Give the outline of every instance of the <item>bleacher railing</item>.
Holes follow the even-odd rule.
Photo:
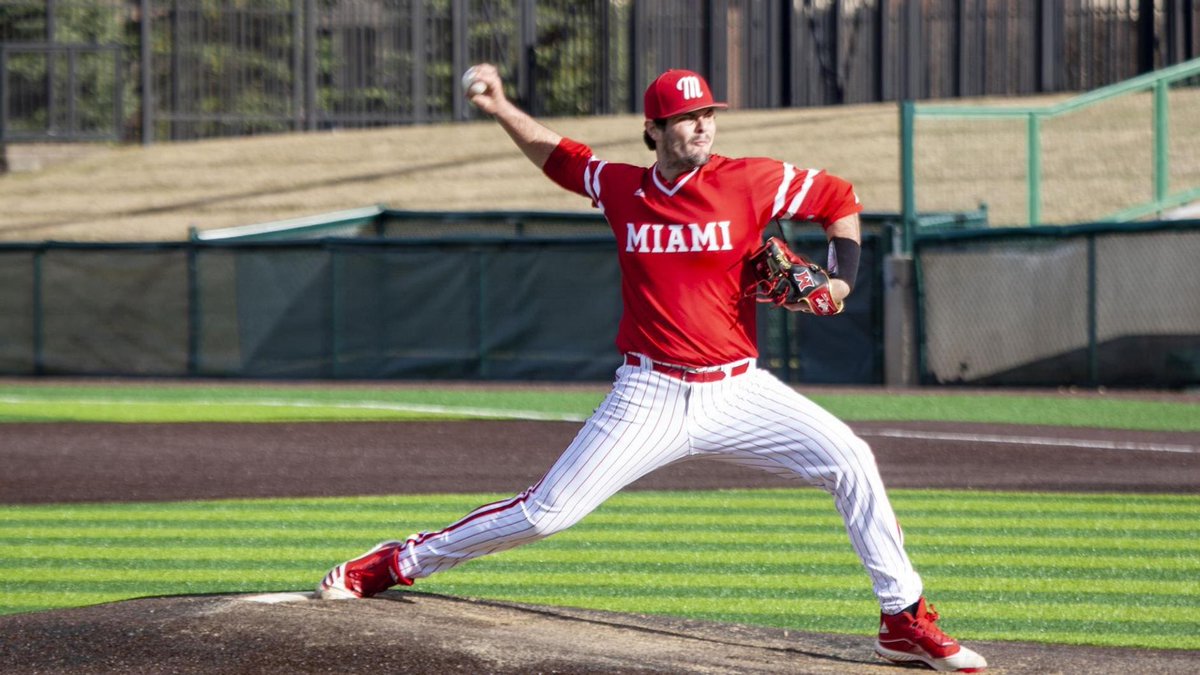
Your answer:
[[[1147,217],[1200,198],[1200,174],[1191,165],[1200,136],[1200,59],[1195,59],[1044,106],[964,105],[919,104],[908,100],[901,104],[902,215],[904,222],[904,250],[911,250],[920,211],[962,209],[965,200],[986,200],[993,224],[1031,226],[1085,222],[1121,222]],[[937,194],[920,190],[921,177],[934,172],[953,172],[963,185],[986,185],[975,194],[962,194],[968,187]],[[937,147],[921,147],[921,123],[940,124]],[[996,123],[984,144],[967,139],[979,139],[978,123]],[[1047,214],[1048,183],[1053,181],[1056,213]],[[1023,177],[1024,212],[1014,204]],[[965,132],[957,137],[956,127]]]

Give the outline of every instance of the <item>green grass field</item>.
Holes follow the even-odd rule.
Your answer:
[[[668,493],[620,493],[573,529],[543,542],[473,562],[419,583],[422,591],[535,603],[672,615],[828,632],[870,633],[877,606],[828,496],[811,489]],[[946,628],[959,637],[1200,650],[1200,543],[1194,535],[1200,499],[1186,496],[1050,495],[900,490],[893,493],[914,562],[927,580],[927,592],[944,613]],[[0,508],[0,565],[7,589],[0,599],[0,613],[82,605],[150,595],[310,590],[328,567],[358,553],[374,541],[443,525],[498,495],[447,495],[340,499],[310,499],[12,507]]]
[[[607,392],[606,386],[573,388],[562,391],[514,388],[462,389],[365,387],[345,388],[338,387],[217,385],[198,388],[128,384],[115,389],[93,386],[0,384],[0,422],[242,422],[502,418],[584,420]],[[844,419],[855,421],[957,421],[1171,431],[1200,431],[1200,405],[1194,402],[1150,401],[1115,398],[969,393],[959,395],[870,393],[841,394],[817,393],[810,398]]]
[[[1200,536],[1200,497],[1192,495],[1039,494],[966,491],[894,490],[892,500],[906,530],[908,548],[949,631],[961,638],[1200,650]],[[549,540],[477,561],[421,582],[420,590],[457,595],[679,616],[811,630],[867,634],[874,628],[875,601],[828,495],[811,489],[620,493],[576,527]],[[0,568],[5,580],[0,613],[24,612],[156,595],[307,590],[332,565],[383,539],[444,526],[475,506],[506,495],[467,495],[28,506],[0,506]],[[125,386],[120,388],[0,385],[0,421],[114,420],[119,421],[366,419],[543,415],[569,418],[588,414],[605,390],[515,391],[227,387]],[[905,396],[840,394],[813,398],[850,419],[913,419],[962,419],[1195,431],[1200,423],[1200,405],[1032,395]]]

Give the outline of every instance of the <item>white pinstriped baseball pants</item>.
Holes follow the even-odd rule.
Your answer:
[[[799,478],[830,493],[844,521],[852,545],[870,577],[883,612],[895,613],[918,600],[923,586],[903,547],[902,536],[869,447],[842,422],[765,371],[751,367],[747,373],[711,383],[687,383],[646,367],[626,365],[617,370],[614,387],[569,446],[540,481],[514,498],[482,506],[440,532],[415,534],[400,555],[401,573],[412,579],[423,578],[466,561],[542,539],[573,525],[625,486],[652,471],[672,463],[693,458],[710,458],[764,470],[788,478]]]

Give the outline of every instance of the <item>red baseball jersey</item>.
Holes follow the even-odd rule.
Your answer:
[[[788,163],[766,158],[729,158],[713,154],[708,163],[668,183],[655,169],[598,160],[588,146],[563,138],[544,165],[545,174],[567,190],[586,196],[603,212],[616,238],[622,281],[623,314],[615,343],[621,352],[637,352],[663,362],[696,367],[711,366],[757,357],[755,300],[744,292],[755,281],[747,259],[761,244],[765,226],[774,218],[815,221],[824,226],[862,209],[850,183],[817,169],[797,169]]]

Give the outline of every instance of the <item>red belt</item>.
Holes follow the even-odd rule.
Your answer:
[[[651,365],[651,369],[667,376],[687,382],[705,383],[718,381],[746,373],[750,367],[749,361],[728,367],[700,370],[683,366],[654,361],[647,359]],[[642,366],[642,357],[636,354],[625,354],[625,365]]]

